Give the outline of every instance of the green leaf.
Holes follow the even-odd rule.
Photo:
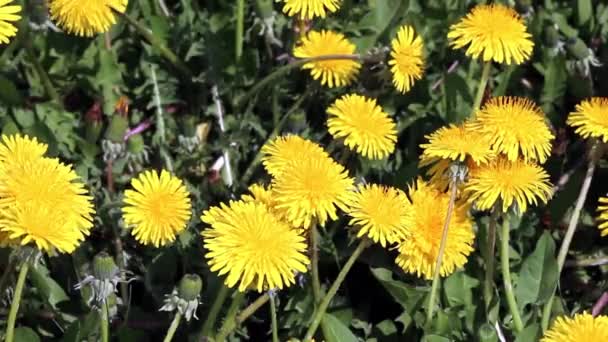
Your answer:
[[[471,289],[476,287],[480,284],[478,280],[467,275],[463,272],[457,272],[446,278],[444,285],[444,289],[448,302],[450,306],[457,306],[459,305],[468,306],[473,304],[473,297]]]
[[[39,342],[40,340],[39,336],[38,335],[35,331],[28,327],[19,327],[15,329],[14,334],[14,341],[17,342]]]
[[[515,291],[516,298],[517,298],[520,311],[528,304],[542,304],[551,296],[557,280],[558,275],[557,268],[557,263],[555,259],[555,244],[549,233],[545,231],[537,243],[534,252],[523,261]]]
[[[326,312],[323,317],[323,323],[325,327],[324,331],[326,334],[324,337],[327,342],[358,342],[357,338],[343,322],[333,315]]]
[[[577,20],[579,25],[581,26],[585,26],[589,25],[592,18],[593,11],[592,8],[592,1],[590,0],[578,0],[577,3]]]
[[[371,272],[395,300],[407,310],[412,312],[416,310],[425,295],[428,291],[428,289],[416,288],[410,286],[398,280],[393,280],[392,273],[390,270],[383,268],[371,268]]]
[[[536,341],[539,339],[540,335],[540,326],[537,324],[533,324],[524,328],[524,330],[517,334],[516,337],[515,342],[519,342]]]
[[[439,335],[432,334],[430,335],[425,335],[421,341],[422,342],[451,342],[451,340],[450,339]]]
[[[38,265],[35,267],[31,267],[29,277],[33,284],[40,292],[47,302],[51,307],[56,308],[57,303],[64,301],[69,300],[69,298],[59,284],[49,275],[49,271],[42,265]]]
[[[15,83],[4,76],[0,74],[0,101],[8,105],[21,105],[23,102],[23,97],[16,87]]]

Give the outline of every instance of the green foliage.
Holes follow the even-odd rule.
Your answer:
[[[118,285],[119,299],[110,330],[117,341],[161,341],[174,315],[157,311],[185,273],[197,273],[204,281],[196,320],[181,323],[174,341],[196,341],[210,313],[223,279],[209,269],[202,244],[200,214],[210,206],[240,196],[252,183],[270,181],[259,163],[258,150],[270,137],[293,132],[318,142],[340,160],[344,148],[327,133],[325,109],[339,96],[353,91],[375,98],[397,123],[398,141],[395,153],[387,160],[371,162],[353,155],[346,160],[352,177],[404,188],[423,173],[418,167],[419,147],[426,135],[439,127],[464,121],[470,114],[481,72],[481,64],[450,48],[446,36],[450,26],[481,0],[343,0],[339,12],[310,23],[312,28],[342,31],[356,44],[358,53],[385,51],[401,24],[411,24],[425,41],[425,76],[404,96],[394,90],[386,61],[365,64],[355,84],[346,88],[329,89],[312,80],[308,72],[293,67],[261,88],[255,88],[264,78],[290,61],[292,49],[298,39],[297,22],[281,13],[281,3],[270,0],[244,1],[244,15],[239,19],[235,1],[165,1],[170,15],[165,14],[158,0],[130,0],[127,15],[144,28],[144,32],[120,16],[108,34],[89,39],[66,35],[44,23],[49,16],[41,4],[24,11],[19,33],[9,45],[0,45],[0,130],[4,135],[19,132],[35,136],[49,145],[49,154],[72,164],[88,185],[97,209],[94,231],[72,256],[43,256],[38,267],[31,269],[18,318],[16,341],[93,341],[99,338],[99,312],[87,303],[87,290],[73,288],[91,272],[93,256],[104,250],[113,255],[132,281]],[[606,260],[608,243],[601,239],[594,220],[597,198],[608,191],[605,162],[600,164],[560,280],[555,257],[583,181],[586,146],[565,123],[567,115],[583,97],[608,96],[608,4],[599,0],[533,0],[532,11],[523,14],[535,44],[532,60],[518,66],[495,65],[486,95],[524,96],[533,99],[545,112],[557,139],[546,167],[557,190],[549,204],[529,210],[511,233],[511,266],[516,298],[526,327],[519,334],[512,330],[499,271],[495,273],[494,299],[487,313],[483,303],[484,249],[488,222],[486,213],[475,212],[477,241],[465,267],[442,280],[435,320],[429,327],[425,316],[431,283],[403,273],[394,263],[396,250],[370,247],[355,264],[323,318],[316,341],[338,341],[498,341],[497,325],[509,341],[536,341],[542,335],[540,313],[559,282],[553,314],[590,311],[597,298],[608,289],[608,268],[604,265],[580,266],[580,260]],[[161,248],[143,247],[125,230],[121,218],[122,193],[139,170],[167,168],[185,181],[193,201],[193,219],[174,244]],[[300,283],[277,294],[279,340],[303,337],[315,309],[309,275],[303,275]],[[352,251],[346,218],[325,226],[320,247],[320,269],[323,292],[327,290]],[[114,117],[122,113],[115,107],[122,95],[129,99],[128,128],[146,127],[140,134],[146,156],[125,153],[109,158],[102,142]],[[270,341],[270,316],[265,306],[240,325],[230,340]],[[0,258],[2,268],[0,330],[4,330],[9,303],[4,290],[14,285],[16,276],[8,248],[3,248]],[[578,39],[603,63],[582,74],[579,57],[562,45]],[[233,185],[228,187],[226,168],[214,169],[214,162],[228,153]],[[230,301],[220,307],[215,332],[224,321]],[[556,27],[557,42],[547,40],[547,27]],[[225,128],[220,130],[218,115],[221,110]],[[241,19],[244,25],[242,37],[236,28]],[[247,303],[255,301],[256,295],[248,294]]]

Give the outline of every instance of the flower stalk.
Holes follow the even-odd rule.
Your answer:
[[[346,262],[326,294],[315,311],[312,322],[307,331],[303,340],[305,342],[310,342],[318,327],[321,323],[323,317],[328,307],[330,302],[337,292],[337,291],[356,260],[369,244],[369,240],[363,239],[359,244]]]
[[[500,205],[496,204],[492,211],[489,223],[487,234],[485,261],[486,267],[484,281],[484,298],[486,311],[489,311],[494,291],[494,258],[496,239],[496,229],[498,217],[499,215]]]
[[[109,322],[108,305],[107,300],[104,300],[101,304],[101,318],[100,323],[101,341],[104,342],[108,342],[109,340]]]
[[[432,322],[437,293],[439,288],[439,284],[441,277],[440,273],[448,237],[449,226],[455,203],[457,192],[458,172],[454,172],[451,176],[450,183],[449,182],[450,195],[446,217],[442,231],[442,235],[434,272],[431,289],[427,306],[427,313],[426,322],[427,326],[430,326]]]
[[[278,333],[277,314],[276,310],[277,310],[276,306],[275,297],[278,294],[272,294],[274,295],[270,295],[270,308],[271,320],[272,338],[272,342],[279,342]]]
[[[319,234],[317,230],[316,223],[313,223],[310,231],[311,265],[312,286],[315,306],[316,307],[319,303],[321,295],[321,291],[319,274],[318,263],[319,259],[318,250],[318,242]]]
[[[504,288],[508,306],[512,316],[515,330],[517,332],[521,332],[524,327],[518,308],[516,300],[514,295],[511,277],[509,259],[509,245],[510,223],[506,215],[504,215],[503,218],[502,228],[501,251],[500,255]]]
[[[471,117],[474,118],[476,111],[480,108],[488,81],[489,81],[490,73],[492,64],[491,60],[483,63],[483,68],[481,77],[475,98],[474,104],[473,104]]]
[[[596,142],[590,149],[588,165],[583,183],[573,211],[569,223],[567,230],[559,250],[557,258],[558,270],[558,284],[568,251],[579,221],[580,215],[588,194],[597,162],[597,152],[600,148]],[[544,306],[541,321],[541,327],[544,332],[548,329],[557,283],[552,294]]]
[[[21,266],[17,281],[13,298],[11,305],[7,322],[7,328],[5,336],[5,342],[13,342],[14,340],[15,323],[19,308],[23,290],[27,274],[29,269],[29,264],[26,260]]]
[[[163,341],[168,342],[172,341],[174,335],[180,323],[182,315],[178,310],[175,315],[165,337]]]
[[[246,294],[238,291],[227,314],[226,319],[215,339],[216,342],[221,342],[225,341],[227,337],[236,327],[242,323],[253,314],[270,299],[268,292],[259,297],[252,303],[237,315],[238,308],[244,299]],[[236,301],[237,305],[234,305]]]
[[[229,290],[226,286],[222,283],[219,288],[214,301],[205,321],[202,330],[198,338],[209,337],[215,325],[216,320],[219,313],[227,297]]]

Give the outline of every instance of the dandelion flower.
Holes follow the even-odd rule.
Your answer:
[[[523,20],[514,9],[500,4],[492,4],[490,5],[479,5],[473,8],[471,12],[457,23],[451,26],[447,36],[453,48],[462,48],[468,45],[466,55],[476,59],[481,56],[483,61],[494,61],[498,63],[514,64],[520,64],[530,58],[534,44]]]
[[[316,17],[326,18],[327,11],[328,12],[332,13],[338,10],[340,6],[340,0],[282,0],[285,4],[282,11],[289,16],[297,16],[303,20],[310,20]]]
[[[565,317],[558,317],[553,324],[553,325],[545,334],[541,341],[542,342],[571,342],[594,341],[608,341],[608,316],[604,316],[602,315],[595,317],[587,313],[580,314],[576,314],[573,318]]]
[[[468,129],[466,125],[451,125],[447,127],[442,127],[431,134],[426,136],[428,143],[420,145],[423,150],[422,159],[446,159],[458,162],[464,162],[468,157],[477,165],[488,163],[494,157],[494,153],[491,148],[489,139],[484,135],[474,130]]]
[[[18,13],[21,11],[21,6],[17,5],[10,5],[14,0],[0,0],[0,44],[5,44],[9,42],[10,38],[16,35],[17,31],[17,27],[12,23],[22,18]]]
[[[469,200],[475,203],[476,207],[481,210],[491,209],[495,203],[502,203],[502,211],[506,212],[515,203],[519,213],[525,213],[528,204],[536,205],[540,202],[546,203],[552,195],[552,188],[549,182],[549,177],[545,170],[537,164],[520,160],[510,161],[505,158],[498,158],[494,161],[480,167],[470,174],[464,192],[470,196]]]
[[[272,185],[277,209],[283,211],[286,218],[297,228],[309,228],[313,219],[323,227],[328,219],[337,220],[337,208],[346,212],[354,194],[353,189],[354,180],[348,176],[348,172],[340,165],[330,158],[326,157],[312,157],[304,159],[295,159],[286,166],[283,173],[274,179]]]
[[[608,143],[608,98],[603,98],[595,97],[581,102],[581,103],[576,106],[576,111],[570,114],[567,121],[569,125],[575,128],[575,132],[585,138],[589,138],[589,137],[601,139],[604,143]]]
[[[409,201],[406,195],[400,190],[390,187],[373,184],[363,186],[355,194],[348,213],[352,218],[348,224],[358,227],[358,232],[357,236],[361,237],[365,235],[376,243],[380,243],[384,247],[388,244],[396,243],[402,240],[407,236],[407,232],[406,227],[409,213]]]
[[[142,172],[137,178],[132,179],[131,184],[133,188],[125,191],[124,198],[123,216],[125,223],[128,227],[133,227],[132,234],[138,241],[146,245],[163,246],[175,240],[176,235],[185,229],[187,223],[191,216],[191,205],[187,189],[180,179],[171,175],[168,171],[162,170],[160,176],[155,170]]]
[[[87,1],[77,0],[49,0],[48,5],[51,18],[62,28],[69,33],[81,36],[86,36],[90,37],[100,33],[107,32],[116,21],[115,15],[114,11],[124,14],[129,0],[91,0]]]
[[[57,251],[63,253],[72,253],[89,232],[92,226],[93,206],[91,202],[92,198],[88,195],[84,185],[70,166],[62,164],[56,159],[37,157],[28,161],[20,168],[4,168],[0,174],[0,230],[22,245],[33,243],[39,250],[47,252]]]
[[[409,237],[402,242],[398,248],[399,254],[395,262],[405,271],[427,279],[433,278],[449,201],[449,195],[422,181],[418,180],[408,191],[408,195],[411,201],[411,215],[408,220],[407,225],[409,232]],[[444,255],[440,271],[442,277],[448,276],[467,262],[467,258],[473,250],[474,236],[471,219],[467,215],[469,207],[466,203],[456,202],[450,221]]]
[[[331,31],[321,30],[323,31],[310,31],[307,35],[294,50],[294,56],[298,58],[309,58],[327,55],[354,55],[356,48],[343,34]],[[304,64],[302,69],[310,69],[311,75],[315,80],[320,80],[322,85],[326,85],[331,88],[349,85],[353,81],[362,64],[358,60],[350,59],[329,59],[331,60],[314,61]]]
[[[297,159],[305,159],[311,157],[329,157],[322,147],[315,143],[295,135],[287,135],[276,138],[262,147],[262,162],[269,174],[276,177],[281,174],[286,165],[292,160]]]
[[[391,58],[388,63],[391,67],[391,71],[393,75],[393,85],[402,93],[408,92],[415,81],[421,79],[424,70],[423,47],[423,42],[421,36],[416,36],[413,28],[409,26],[402,26],[397,33],[397,37],[393,39],[391,43],[392,49],[391,54]]]
[[[229,287],[233,287],[239,282],[238,289],[241,293],[251,287],[260,292],[272,289],[282,289],[295,283],[295,273],[300,272],[306,272],[309,261],[306,255],[307,245],[305,239],[298,231],[293,229],[285,222],[279,219],[262,203],[237,201],[227,205],[223,204],[219,207],[213,207],[203,213],[201,220],[212,227],[203,231],[204,245],[208,252],[205,256],[209,261],[211,271],[217,272],[221,275],[227,274],[225,284]]]
[[[601,197],[599,200],[599,204],[597,210],[599,214],[598,221],[600,221],[601,222],[598,227],[601,231],[601,236],[607,236],[608,234],[608,197]]]
[[[47,145],[39,142],[35,137],[31,138],[27,136],[18,135],[2,135],[2,140],[0,143],[0,168],[6,168],[23,166],[27,165],[27,163],[44,156],[48,147]]]
[[[551,153],[551,141],[554,137],[547,124],[544,115],[539,107],[528,99],[516,97],[499,97],[489,100],[476,115],[476,119],[470,125],[470,129],[477,131],[491,140],[492,146],[496,151],[505,154],[509,160],[513,161],[521,157],[527,161],[538,161],[543,164]]]
[[[351,94],[343,96],[334,102],[327,110],[329,117],[327,121],[328,130],[333,137],[337,139],[344,138],[344,142],[346,146],[367,158],[374,159],[381,159],[386,157],[394,151],[397,138],[396,133],[396,124],[383,110],[377,103],[375,99],[369,99],[363,96]]]

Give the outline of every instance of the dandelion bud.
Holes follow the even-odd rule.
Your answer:
[[[268,18],[273,16],[273,1],[271,0],[256,0],[255,3],[255,10],[258,16],[263,19]]]
[[[193,115],[185,115],[183,119],[182,120],[181,128],[182,132],[182,135],[186,137],[192,137],[196,135],[197,127],[197,118]]]
[[[569,38],[566,45],[568,52],[578,60],[585,60],[590,54],[589,48],[587,46],[581,39],[577,37]]]
[[[116,143],[120,143],[124,140],[124,135],[128,128],[128,119],[120,115],[113,115],[111,119],[108,127],[105,134],[105,138],[110,141]]]
[[[118,274],[119,270],[113,258],[105,252],[101,252],[94,257],[93,264],[93,273],[95,277],[100,280],[109,280],[114,278]]]
[[[191,301],[197,299],[202,289],[203,284],[201,279],[198,275],[194,274],[186,274],[181,280],[179,284],[178,293],[179,297],[187,301]]]
[[[129,153],[134,154],[138,154],[144,152],[145,148],[145,145],[144,140],[141,134],[136,134],[131,136],[127,142],[127,149]]]

